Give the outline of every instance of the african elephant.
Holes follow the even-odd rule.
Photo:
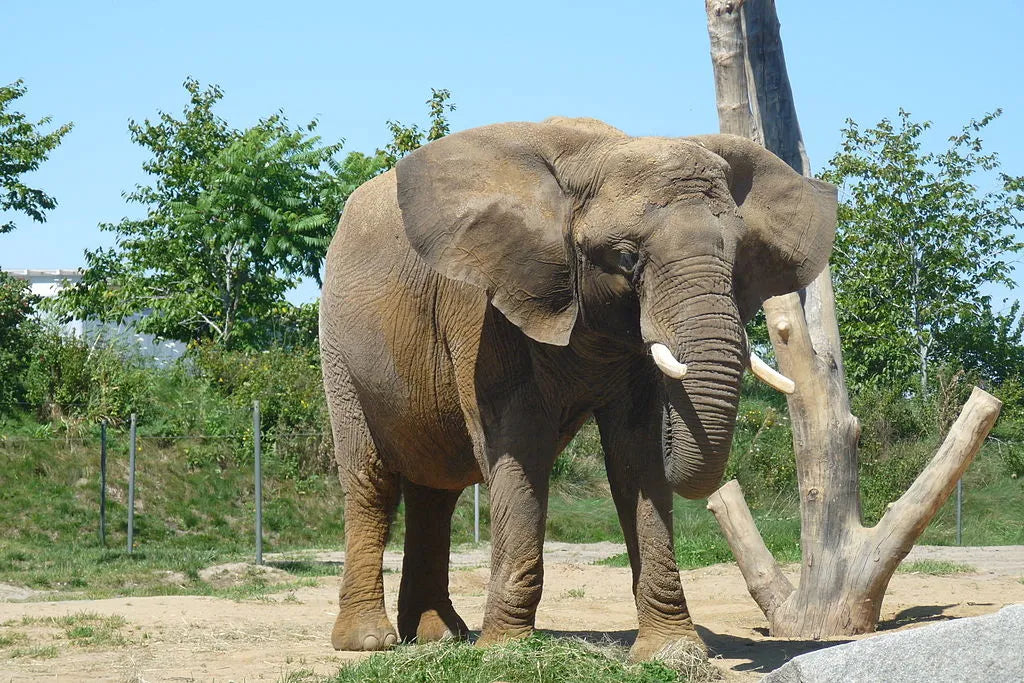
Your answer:
[[[750,365],[744,326],[766,298],[804,287],[824,268],[834,239],[836,188],[801,176],[757,144],[728,134],[685,138],[631,137],[594,119],[554,119],[543,122],[498,124],[455,133],[418,149],[352,194],[327,255],[320,314],[323,372],[345,502],[346,564],[332,640],[335,649],[373,650],[388,647],[398,640],[383,606],[382,554],[400,492],[406,503],[406,533],[397,622],[401,639],[427,641],[468,633],[448,596],[448,565],[451,516],[461,489],[485,481],[491,496],[491,574],[480,642],[487,643],[531,632],[542,588],[542,557],[549,475],[555,457],[590,415],[600,430],[611,489],[628,548],[640,629],[631,656],[645,659],[678,638],[696,639],[673,554],[671,493],[703,498],[718,486],[730,450],[742,371]]]

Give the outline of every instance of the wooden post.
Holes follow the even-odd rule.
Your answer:
[[[956,482],[980,448],[1002,405],[999,401],[977,387],[931,463],[874,528],[862,527],[857,462],[860,422],[850,413],[830,271],[826,269],[805,291],[767,300],[764,308],[780,371],[795,381],[797,390],[787,398],[792,423],[801,519],[802,566],[799,586],[795,590],[783,575],[757,532],[738,483],[730,482],[709,498],[708,508],[716,515],[753,597],[766,616],[773,636],[816,638],[874,631],[885,590],[894,570],[949,495]],[[811,175],[787,76],[774,0],[706,0],[721,131],[746,136],[762,143],[801,174]]]

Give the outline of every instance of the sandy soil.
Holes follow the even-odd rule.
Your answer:
[[[50,602],[0,602],[0,623],[25,616],[42,617],[91,612],[102,615],[120,615],[129,622],[121,631],[130,644],[107,650],[90,650],[65,645],[54,659],[0,659],[0,680],[134,680],[157,681],[190,680],[274,680],[300,668],[331,674],[343,662],[361,655],[331,651],[328,635],[336,613],[337,578],[326,577],[316,586],[273,596],[271,600],[242,602],[205,597],[162,597]],[[934,621],[990,613],[1008,604],[1024,603],[1024,546],[992,548],[918,548],[908,559],[941,559],[970,564],[977,572],[943,577],[898,572],[890,583],[879,630],[910,627]],[[628,569],[593,566],[590,562],[623,551],[615,544],[606,543],[587,546],[548,544],[544,597],[538,613],[538,627],[556,633],[629,644],[635,635],[636,623]],[[728,681],[753,681],[795,655],[829,645],[821,642],[772,640],[766,637],[766,622],[748,594],[736,565],[724,564],[683,573],[683,582],[694,619]],[[472,629],[480,626],[488,577],[486,548],[455,553],[451,583],[454,603]],[[392,570],[385,575],[389,614],[394,615],[400,575]],[[401,554],[389,553],[385,564],[397,569]],[[322,556],[325,561],[342,561],[337,553]],[[32,644],[62,643],[51,639]]]

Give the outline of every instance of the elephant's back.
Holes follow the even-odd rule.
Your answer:
[[[473,320],[467,319],[466,310],[486,306],[484,293],[438,275],[415,254],[405,235],[397,200],[396,176],[392,170],[365,183],[351,196],[327,254],[321,305],[320,337],[326,376],[329,364],[342,364],[351,377],[369,426],[385,460],[412,480],[425,485],[461,488],[478,476],[461,406],[449,345],[460,345],[460,337],[472,334]]]

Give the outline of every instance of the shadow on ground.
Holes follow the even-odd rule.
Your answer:
[[[794,657],[818,650],[850,642],[848,639],[828,640],[770,639],[756,639],[728,634],[719,634],[697,625],[696,629],[708,647],[712,655],[731,660],[748,660],[736,664],[731,668],[736,671],[769,672],[780,667]]]
[[[890,619],[879,621],[876,630],[881,631],[893,630],[909,624],[915,624],[945,621],[955,619],[955,615],[946,615],[945,610],[958,606],[954,603],[946,605],[927,605],[910,607],[899,612]],[[977,603],[981,604],[992,604],[990,603]]]

